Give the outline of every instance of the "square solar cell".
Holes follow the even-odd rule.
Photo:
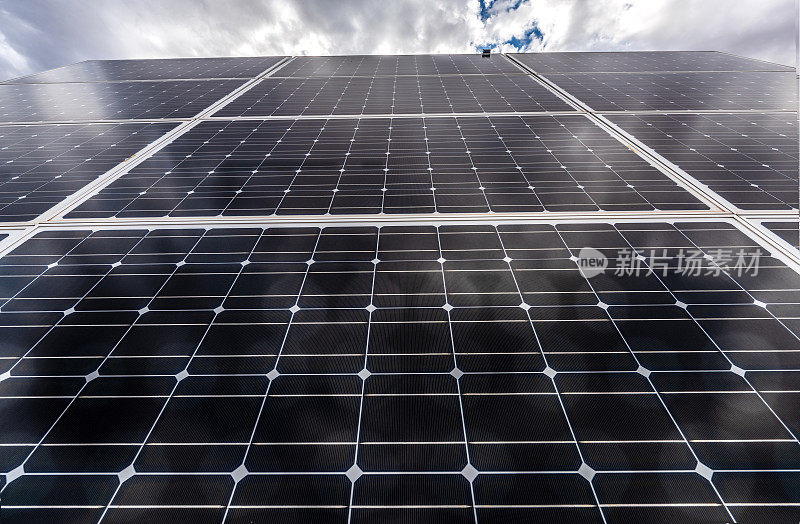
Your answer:
[[[174,123],[131,123],[127,124],[88,124],[68,125],[0,126],[0,221],[18,221],[31,220],[131,156],[175,127]]]
[[[410,76],[358,77],[267,78],[214,114],[222,117],[245,116],[249,117],[323,115],[411,114],[572,111],[571,107],[530,76],[521,74],[495,74],[489,75]]]
[[[712,51],[662,51],[658,52],[545,52],[514,54],[509,55],[535,72],[543,74],[588,72],[592,73],[611,72],[623,72],[638,73],[642,72],[693,71],[792,71],[793,67]]]
[[[0,84],[0,122],[77,121],[114,120],[123,119],[185,118],[193,117],[243,84],[244,80],[187,80],[179,81],[29,84]]]
[[[211,79],[216,78],[254,78],[280,62],[285,57],[230,57],[228,58],[188,58],[133,60],[89,60],[8,81],[7,83],[49,83],[72,82],[99,82],[135,80]]]
[[[486,118],[421,118],[203,122],[158,152],[69,214],[71,218],[101,217],[287,215],[459,212],[507,212],[702,209],[707,207],[583,116],[499,116]]]
[[[646,222],[358,227],[44,230],[0,259],[0,461],[3,520],[60,519],[362,519],[408,518],[414,520],[537,519],[584,522],[692,519],[711,522],[771,515],[794,518],[793,472],[800,466],[796,411],[800,341],[797,307],[800,276],[728,222]],[[587,247],[606,262],[599,272],[583,264]]]
[[[745,110],[768,111],[772,110],[797,111],[797,84],[795,76],[789,72],[729,72],[645,73],[632,72],[628,73],[576,73],[547,75],[550,80],[595,111],[647,111],[651,110],[668,111]]]
[[[708,113],[704,114],[665,114],[609,115],[610,120],[740,209],[751,210],[789,210],[798,208],[798,125],[795,113],[742,114]]]

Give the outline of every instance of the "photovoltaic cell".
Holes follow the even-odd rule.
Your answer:
[[[127,124],[86,124],[18,126],[0,126],[0,222],[32,220],[79,189],[127,159],[147,145],[175,127],[174,123],[131,123]]]
[[[666,209],[707,209],[699,201],[583,116],[538,117],[349,119],[320,120],[203,122],[121,177],[68,215],[72,218],[105,217],[331,214],[463,212],[641,210]]]
[[[0,122],[75,121],[84,121],[126,119],[187,118],[194,116],[244,83],[244,80],[218,80],[196,81],[177,81],[94,83],[20,84],[0,84]]]
[[[209,79],[214,78],[254,78],[280,62],[285,57],[231,57],[229,58],[189,58],[134,60],[90,60],[9,81],[8,83],[49,83],[72,82],[99,82],[133,80]]]
[[[348,520],[550,520],[564,522],[669,521],[796,521],[800,421],[795,408],[800,326],[797,322],[798,273],[763,253],[757,275],[727,270],[718,250],[754,252],[761,248],[736,228],[724,222],[594,224],[425,226],[44,231],[0,259],[0,330],[2,334],[0,397],[0,462],[9,482],[3,485],[2,521],[54,518],[72,520]],[[608,257],[609,270],[585,277],[573,260],[587,246]],[[699,252],[699,272],[680,273],[685,253]],[[611,270],[630,260],[641,262],[639,277]]]
[[[792,67],[716,52],[707,52],[665,51],[663,52],[541,52],[509,55],[534,71],[541,74],[562,73],[580,73],[622,72],[637,73],[641,72],[696,71],[793,71]]]
[[[596,111],[639,111],[658,110],[663,111],[686,110],[694,111],[715,110],[754,110],[761,111],[778,110],[797,111],[797,83],[794,75],[787,72],[711,72],[705,73],[593,73],[557,74],[548,75],[549,79]]]
[[[452,55],[363,55],[318,57],[304,56],[295,57],[291,62],[277,72],[275,76],[290,77],[362,76],[367,77],[405,75],[453,75],[519,73],[520,69],[499,54],[486,59],[476,54]]]
[[[571,107],[530,76],[519,74],[503,75],[400,76],[378,77],[267,78],[213,115],[222,117],[245,116],[275,116],[452,113],[574,111]]]
[[[665,114],[609,115],[610,120],[697,179],[741,209],[786,210],[798,208],[798,128],[796,113],[742,114],[708,113],[704,114]]]

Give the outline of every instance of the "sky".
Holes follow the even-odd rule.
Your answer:
[[[794,66],[796,58],[795,0],[249,0],[8,0],[0,4],[0,78],[11,78],[88,59],[148,58],[213,56],[451,53],[472,53],[485,46],[504,52],[568,51],[719,50]]]

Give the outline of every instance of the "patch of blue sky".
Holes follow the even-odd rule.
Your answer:
[[[501,7],[503,12],[509,12],[518,9],[526,0],[515,0],[511,2],[499,0],[479,0],[480,13],[480,18],[482,22],[486,22],[490,17],[496,14]],[[496,4],[503,4],[503,7],[497,6],[496,8]]]
[[[522,37],[513,36],[504,42],[512,46],[518,50],[524,49],[530,46],[534,39],[541,42],[544,40],[544,36],[540,29],[535,25],[534,25],[523,33]]]
[[[484,42],[475,46],[475,50],[479,51],[486,48],[496,49],[506,45],[513,47],[517,51],[523,51],[529,48],[533,41],[537,39],[540,43],[544,41],[544,35],[540,29],[535,25],[533,25],[520,36],[515,36],[503,41],[496,41]]]

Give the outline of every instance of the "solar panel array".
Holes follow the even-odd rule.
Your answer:
[[[425,55],[88,61],[0,84],[0,236],[0,521],[115,522],[121,521],[276,522],[797,522],[800,518],[800,418],[796,410],[800,356],[800,253],[796,254],[798,174],[796,93],[792,68],[720,53],[547,53],[524,55]]]

